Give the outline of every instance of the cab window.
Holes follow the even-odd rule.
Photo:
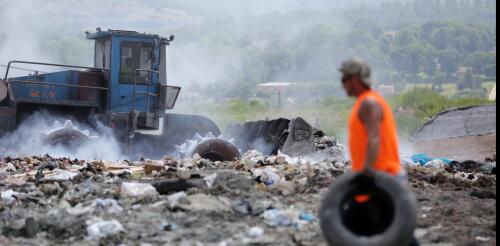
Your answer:
[[[143,71],[139,72],[136,77],[135,71],[138,69],[142,69],[151,70],[152,68],[153,49],[151,44],[146,43],[134,42],[123,42],[121,47],[120,68],[120,83],[128,83],[133,84],[135,79],[137,80],[137,84],[147,84],[149,79],[148,77],[149,73],[147,71]]]

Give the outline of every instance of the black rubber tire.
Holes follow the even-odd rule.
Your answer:
[[[192,139],[197,133],[203,136],[210,132],[215,136],[218,137],[221,133],[219,129],[215,123],[210,119],[206,117],[197,115],[171,114],[166,114],[164,121],[164,130],[163,137],[167,143],[173,146],[181,144],[188,140]]]
[[[166,155],[171,155],[175,153],[177,145],[180,145],[194,138],[196,134],[203,136],[210,132],[217,137],[222,133],[214,122],[206,117],[194,115],[174,114],[170,114],[165,114],[163,125],[163,131],[162,135],[155,135],[136,133],[135,136],[133,157],[136,158],[145,157],[151,159],[159,159]]]
[[[320,222],[324,237],[330,246],[402,246],[409,245],[413,237],[413,233],[416,226],[417,212],[416,200],[414,194],[410,191],[408,187],[391,176],[377,171],[374,175],[372,185],[375,189],[379,189],[387,194],[394,207],[394,214],[393,219],[389,226],[383,233],[372,236],[359,236],[348,229],[344,224],[342,218],[342,206],[347,197],[358,189],[356,180],[360,178],[362,174],[348,173],[337,179],[331,186],[323,201],[320,211]]]
[[[241,158],[241,154],[234,144],[226,140],[220,139],[209,139],[204,141],[197,145],[195,149],[193,150],[192,155],[199,154],[202,158],[207,159],[213,161],[235,161]]]

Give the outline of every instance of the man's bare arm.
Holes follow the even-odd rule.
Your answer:
[[[368,137],[367,149],[366,155],[366,159],[364,165],[365,170],[370,170],[374,168],[375,163],[377,159],[380,146],[380,125],[383,117],[383,113],[380,105],[374,100],[369,98],[364,100],[358,112],[358,116],[364,124]]]

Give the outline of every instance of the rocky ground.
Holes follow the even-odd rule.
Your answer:
[[[19,245],[111,245],[115,244],[130,245],[325,245],[318,221],[318,208],[329,185],[348,168],[342,161],[330,160],[316,163],[282,156],[274,157],[264,157],[255,152],[249,152],[238,162],[215,163],[199,158],[177,160],[167,157],[159,161],[121,162],[86,161],[52,158],[48,156],[19,158],[4,158],[0,163],[0,188],[1,192],[0,217],[0,244]],[[420,211],[416,234],[423,245],[496,245],[496,174],[475,168],[476,162],[467,166],[455,167],[434,166],[424,167],[411,164],[407,167],[411,185],[418,198]]]

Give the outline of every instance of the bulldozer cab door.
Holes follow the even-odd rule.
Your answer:
[[[113,36],[112,41],[111,70],[110,103],[110,111],[115,112],[130,112],[134,110],[141,112],[152,112],[154,108],[156,97],[152,95],[157,94],[159,79],[158,73],[159,65],[159,46],[151,39],[139,37],[121,36]]]

